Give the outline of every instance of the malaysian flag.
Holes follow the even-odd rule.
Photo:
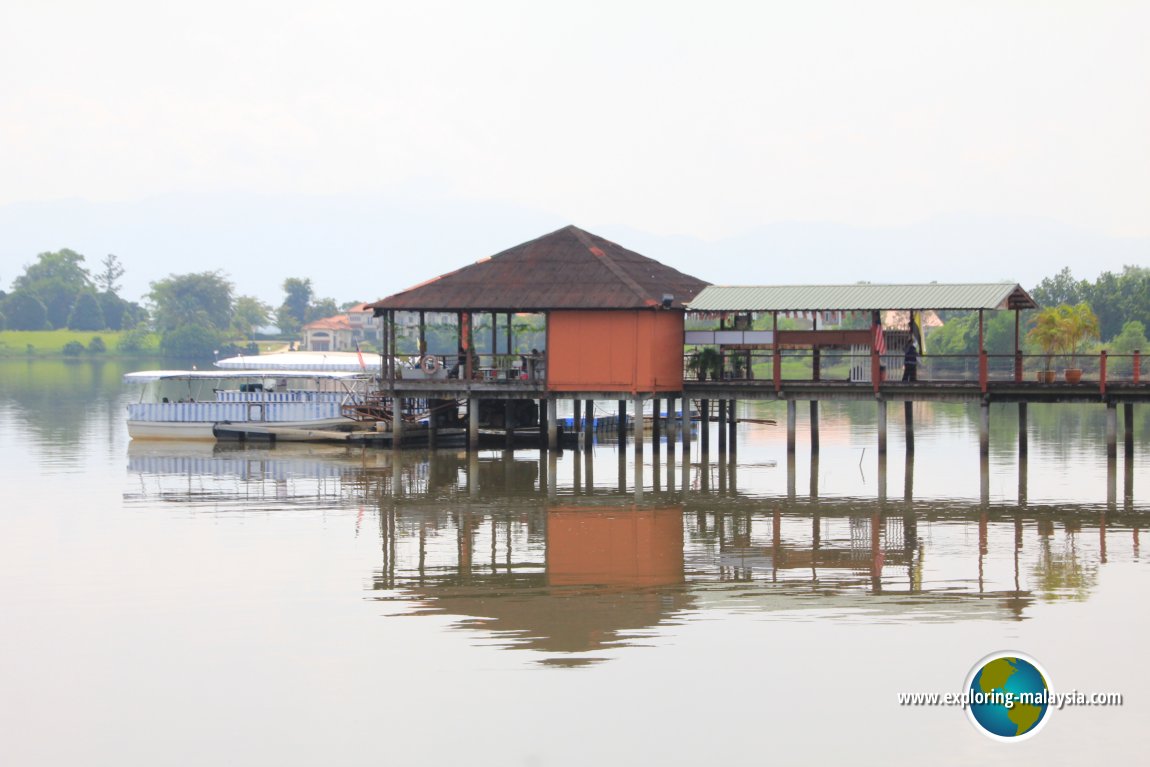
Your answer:
[[[872,346],[880,356],[886,354],[886,345],[883,330],[881,323],[875,323],[873,326],[873,339]]]
[[[359,344],[358,340],[355,340],[355,346],[356,350],[359,364],[362,370],[366,372],[366,365]]]

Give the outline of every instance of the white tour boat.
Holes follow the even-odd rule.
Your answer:
[[[140,401],[127,406],[129,435],[134,439],[174,439],[183,440],[214,439],[216,427],[222,424],[234,424],[320,430],[350,428],[355,422],[341,414],[343,406],[360,402],[375,380],[374,376],[361,370],[283,369],[222,369],[201,371],[173,370],[144,371],[125,374],[124,381],[142,385]]]

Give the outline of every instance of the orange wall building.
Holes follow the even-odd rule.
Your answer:
[[[683,382],[683,350],[684,314],[680,311],[648,310],[626,311],[553,311],[548,314],[548,346],[550,350],[547,374],[547,390],[558,392],[599,391],[612,392],[668,392],[681,390]]]
[[[396,294],[371,305],[377,315],[398,312],[455,312],[466,325],[475,314],[541,313],[546,317],[547,331],[544,384],[546,392],[627,394],[638,396],[681,391],[682,381],[685,305],[709,284],[571,225]]]

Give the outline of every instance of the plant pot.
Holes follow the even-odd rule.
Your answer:
[[[1053,383],[1055,379],[1055,375],[1054,371],[1036,371],[1036,380],[1041,383]]]
[[[1064,376],[1067,383],[1076,384],[1081,381],[1083,371],[1080,369],[1072,369],[1064,369]]]

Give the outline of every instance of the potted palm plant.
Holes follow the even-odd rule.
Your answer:
[[[1100,335],[1100,327],[1099,320],[1088,304],[1080,303],[1074,307],[1064,306],[1058,308],[1063,310],[1060,326],[1063,334],[1063,348],[1071,354],[1071,367],[1064,370],[1064,375],[1067,382],[1074,384],[1080,382],[1082,375],[1082,369],[1077,366],[1077,354],[1082,344],[1090,340],[1097,340]]]
[[[709,374],[713,380],[718,380],[721,374],[721,364],[722,360],[720,352],[712,347],[704,347],[694,353],[688,365],[689,369],[700,381],[705,381]]]
[[[1052,383],[1054,379],[1054,372],[1051,368],[1053,355],[1058,351],[1063,342],[1063,336],[1061,314],[1058,307],[1047,307],[1039,312],[1032,321],[1032,328],[1028,331],[1027,338],[1039,347],[1045,359],[1044,370],[1038,371],[1037,378],[1038,382]]]

